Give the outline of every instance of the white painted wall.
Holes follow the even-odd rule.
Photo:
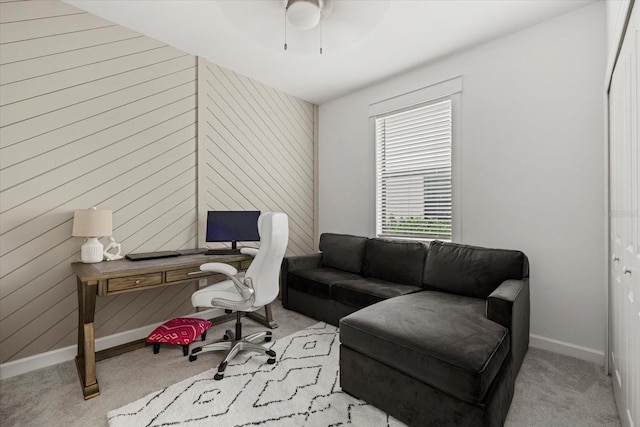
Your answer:
[[[461,107],[460,193],[461,241],[470,244],[523,250],[530,257],[532,309],[531,323],[532,344],[603,363],[606,319],[604,248],[603,115],[603,81],[606,63],[605,4],[600,2],[511,35],[321,105],[319,109],[319,232],[340,232],[368,236],[373,228],[373,145],[368,116],[369,104],[457,76],[463,76]]]

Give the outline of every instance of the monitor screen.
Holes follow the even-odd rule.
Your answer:
[[[257,222],[260,215],[260,211],[208,211],[207,217],[206,238],[206,242],[226,242],[249,241],[259,241],[260,239],[258,231]]]

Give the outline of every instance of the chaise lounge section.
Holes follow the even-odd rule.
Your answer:
[[[515,380],[529,343],[529,286],[527,257],[520,251],[492,249],[435,241],[428,246],[418,242],[396,241],[337,235],[322,235],[320,247],[323,253],[286,259],[282,269],[283,305],[311,316],[340,326],[340,352],[341,386],[343,390],[370,403],[409,425],[499,426],[504,423],[512,400]]]

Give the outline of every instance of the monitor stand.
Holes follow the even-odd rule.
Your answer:
[[[241,253],[239,248],[238,250],[237,247],[237,241],[232,241],[232,245],[231,248],[213,249],[208,249],[205,253],[205,255],[236,255]]]

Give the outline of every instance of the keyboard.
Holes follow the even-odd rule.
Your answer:
[[[174,257],[182,255],[178,251],[159,251],[157,252],[142,253],[138,253],[126,254],[126,258],[133,261],[145,260],[161,258]]]
[[[208,250],[205,248],[198,248],[194,249],[183,249],[176,251],[180,253],[180,255],[192,255],[203,254]]]
[[[205,253],[205,255],[236,255],[241,253],[239,249],[235,249],[226,248],[222,249],[208,249]]]

